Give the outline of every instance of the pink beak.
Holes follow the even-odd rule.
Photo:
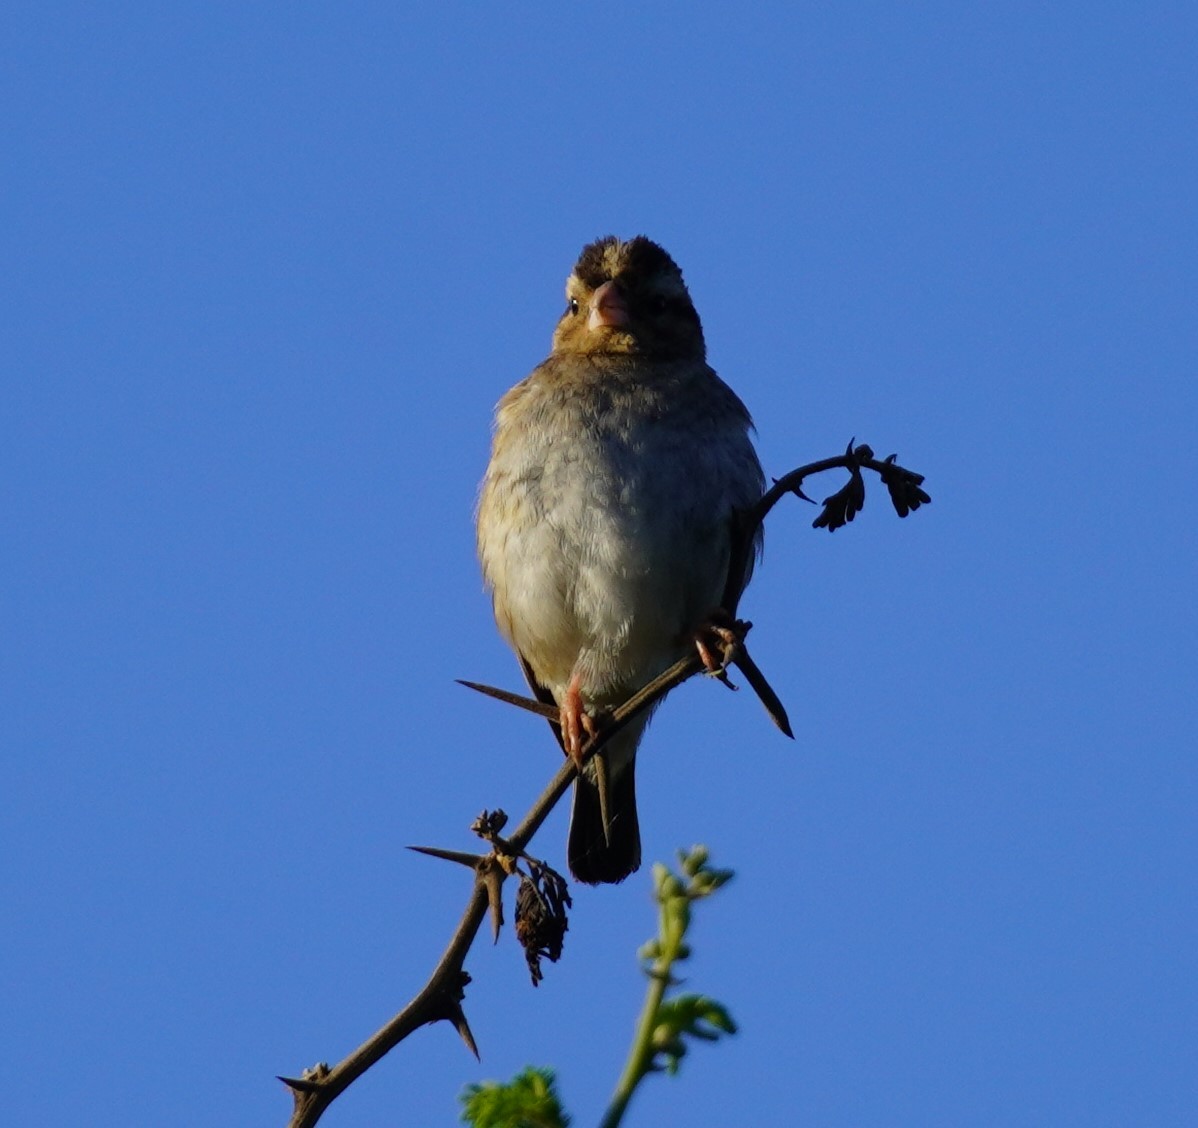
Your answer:
[[[594,331],[600,327],[623,328],[628,326],[630,319],[628,309],[623,296],[612,280],[602,284],[594,293],[587,325],[589,331]]]

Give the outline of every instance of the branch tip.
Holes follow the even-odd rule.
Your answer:
[[[498,837],[508,822],[508,815],[501,809],[497,808],[495,811],[483,810],[470,825],[470,830],[479,837],[494,845]]]

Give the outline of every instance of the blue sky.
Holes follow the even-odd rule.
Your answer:
[[[629,1124],[1189,1125],[1198,1096],[1194,493],[1187,464],[1196,421],[1198,16],[1191,5],[756,5],[461,6],[17,4],[2,18],[0,103],[4,108],[0,555],[2,1030],[9,1124],[284,1125],[290,1100],[272,1076],[343,1056],[397,1011],[425,979],[466,901],[465,876],[402,849],[413,842],[469,849],[468,823],[482,807],[524,811],[559,756],[538,723],[453,685],[459,676],[519,688],[519,671],[494,630],[473,554],[472,512],[494,401],[545,355],[567,271],[582,244],[603,233],[649,233],[680,261],[705,324],[711,361],[753,410],[767,473],[839,452],[852,435],[927,475],[934,505],[900,522],[876,489],[855,525],[829,537],[796,502],[770,518],[765,562],[745,600],[756,656],[789,707],[798,740],[780,738],[749,694],[690,683],[654,719],[638,769],[646,856],[703,840],[738,879],[699,915],[688,985],[722,999],[743,1029],[727,1046],[696,1048],[678,1079],[653,1079],[634,1104]],[[442,1026],[413,1036],[333,1107],[329,1127],[454,1123],[462,1084],[551,1064],[578,1125],[596,1122],[621,1066],[643,987],[633,953],[654,927],[645,873],[616,888],[577,891],[564,959],[534,992],[511,935],[471,954],[468,1004],[482,1065]],[[564,807],[533,846],[562,863]]]

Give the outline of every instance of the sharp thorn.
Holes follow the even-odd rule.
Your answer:
[[[794,735],[785,708],[761,671],[742,644],[733,662],[744,675],[749,684],[761,701],[771,719],[783,734],[792,739]]]
[[[407,849],[433,857],[457,863],[474,869],[483,856],[457,851],[445,850],[437,848],[418,846],[408,846]]]
[[[608,769],[606,754],[602,749],[593,754],[592,761],[595,766],[595,772],[600,808],[601,819],[606,847],[611,848],[609,798],[609,784]]]
[[[502,888],[503,872],[496,867],[489,867],[483,877],[483,882],[487,892],[489,913],[491,919],[494,943],[498,943],[503,922]]]
[[[454,1007],[449,1017],[459,1035],[467,1047],[477,1060],[481,1061],[481,1057],[463,1010],[459,1005]]]
[[[321,1087],[321,1081],[299,1078],[293,1078],[280,1075],[276,1075],[279,1080],[295,1092],[304,1094],[317,1092]]]
[[[495,687],[456,678],[458,684],[495,699],[528,711],[534,714],[556,722],[559,718],[559,710],[555,707],[515,693]]]

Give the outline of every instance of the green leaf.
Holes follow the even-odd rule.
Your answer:
[[[551,1069],[526,1068],[509,1083],[487,1082],[467,1086],[460,1098],[463,1105],[462,1121],[476,1128],[568,1128],[570,1119],[563,1109],[556,1091],[555,1076]]]
[[[714,1043],[722,1036],[736,1034],[737,1026],[725,1006],[710,997],[692,994],[684,994],[665,999],[658,1008],[653,1036],[653,1051],[665,1058],[665,1071],[672,1075],[677,1072],[681,1059],[686,1053],[686,1037]]]

